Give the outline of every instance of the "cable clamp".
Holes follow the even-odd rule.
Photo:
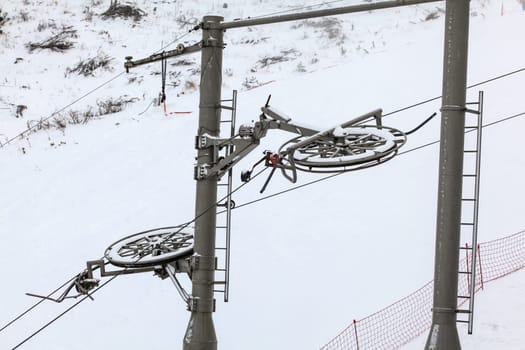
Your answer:
[[[212,313],[210,312],[215,312],[216,308],[216,301],[214,298],[208,299],[210,298],[190,297],[188,301],[187,308],[188,311],[195,312],[203,312],[203,313],[207,312]]]
[[[455,308],[450,308],[436,307],[431,309],[433,310],[431,311],[438,313],[456,313],[457,311],[457,309]]]
[[[445,105],[440,108],[441,113],[443,111],[465,111],[466,109],[466,107],[465,106],[453,105]]]
[[[190,257],[190,264],[191,268],[193,271],[198,270],[203,270],[212,271],[216,269],[217,267],[217,257],[213,256],[194,255]]]
[[[206,149],[206,148],[219,146],[220,149],[222,146],[231,144],[230,140],[211,136],[209,134],[205,133],[200,135],[196,136],[195,147],[198,150]]]
[[[224,49],[226,45],[225,43],[221,42],[217,39],[213,37],[211,37],[209,38],[201,41],[201,47],[216,47]]]
[[[194,167],[194,180],[202,180],[207,178],[208,176],[210,166],[207,164],[201,164]]]

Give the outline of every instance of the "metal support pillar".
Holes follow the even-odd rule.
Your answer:
[[[457,328],[456,319],[458,280],[459,243],[460,237],[461,207],[463,163],[465,109],[469,22],[469,0],[447,0],[446,5],[443,79],[441,134],[439,169],[438,200],[436,232],[433,312],[432,325],[425,347],[426,350],[456,350],[461,349]]]
[[[216,176],[207,177],[200,173],[211,167],[217,158],[215,147],[198,148],[197,167],[194,175],[197,181],[196,190],[196,213],[194,247],[194,255],[191,260],[192,276],[192,295],[187,306],[191,315],[183,342],[183,350],[217,350],[217,340],[212,315],[215,309],[214,289],[216,264],[215,251],[217,184],[218,180]],[[224,19],[219,16],[204,16],[202,30],[203,34],[202,45],[199,118],[198,136],[206,134],[213,136],[219,136],[220,130],[220,108],[222,76],[223,30],[214,28]]]

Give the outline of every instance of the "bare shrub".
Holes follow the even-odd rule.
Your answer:
[[[88,6],[86,6],[83,11],[84,16],[84,20],[90,22],[92,21],[94,13],[90,7]]]
[[[247,90],[251,89],[260,85],[260,83],[257,79],[257,78],[253,76],[249,78],[247,76],[242,84],[243,87]]]
[[[125,19],[132,18],[136,21],[139,21],[142,17],[147,16],[145,12],[139,8],[128,5],[123,5],[119,4],[117,0],[111,0],[110,7],[104,12],[100,15],[102,19],[106,20],[108,19],[123,18]]]
[[[256,67],[261,68],[265,68],[271,65],[296,59],[296,57],[300,56],[300,53],[295,49],[290,49],[288,50],[281,50],[280,55],[277,55],[265,57],[257,61]]]
[[[252,45],[256,45],[267,41],[270,37],[245,37],[243,38],[236,42],[236,44]]]
[[[292,29],[296,29],[304,26],[316,29],[321,31],[321,35],[326,37],[330,40],[338,40],[338,43],[342,43],[346,37],[344,34],[341,22],[340,20],[334,17],[324,17],[317,20],[305,20],[293,26],[292,25]]]
[[[92,107],[88,107],[88,109],[84,111],[69,111],[67,115],[67,120],[69,124],[74,124],[72,125],[81,124],[86,124],[90,121],[96,117],[95,112],[94,112]]]
[[[25,105],[17,105],[16,108],[16,118],[22,118],[23,116],[24,111],[27,110],[27,106]]]
[[[86,76],[84,77],[90,76],[94,76],[94,72],[98,69],[103,69],[109,71],[113,70],[109,63],[114,59],[109,56],[101,52],[99,52],[96,57],[89,58],[79,62],[75,66],[71,68],[67,68],[65,74],[66,76],[72,73],[77,73],[75,74]]]
[[[437,19],[442,15],[444,15],[445,12],[444,9],[438,7],[435,10],[428,13],[423,21],[428,21],[432,20]]]
[[[30,120],[26,122],[27,130],[22,133],[24,137],[43,130],[48,130],[52,129],[64,132],[64,129],[69,125],[87,124],[90,121],[99,117],[110,114],[119,112],[123,110],[127,104],[132,103],[138,100],[138,98],[130,98],[126,96],[122,96],[116,99],[110,98],[103,101],[98,101],[97,104],[98,108],[96,109],[90,106],[85,111],[72,110],[65,113],[60,113],[55,115],[51,118],[42,118],[39,120]]]
[[[303,63],[301,62],[300,61],[296,67],[296,71],[300,73],[308,72],[307,71],[307,70]]]
[[[65,129],[67,125],[67,121],[64,117],[60,116],[56,116],[58,117],[53,118],[51,122],[51,127],[53,127],[59,130],[61,130]]]
[[[138,100],[138,98],[127,98],[124,96],[122,96],[117,99],[110,98],[106,100],[102,101],[97,101],[98,111],[98,116],[102,116],[104,115],[111,114],[119,112],[123,110],[127,104],[132,103]]]
[[[29,131],[30,129],[32,133],[33,132],[50,129],[52,125],[50,121],[43,118],[39,119],[41,120],[28,120],[26,124]]]
[[[199,19],[195,17],[188,16],[184,14],[182,14],[176,18],[176,23],[178,24],[179,28],[180,29],[197,26],[199,23]]]
[[[22,22],[26,22],[30,20],[30,17],[29,12],[25,11],[20,11],[19,15],[20,19]]]
[[[69,39],[77,38],[77,31],[70,26],[66,27],[63,27],[59,33],[53,35],[47,39],[40,42],[31,42],[26,45],[30,52],[39,49],[39,50],[48,49],[55,52],[63,52],[68,50],[74,47],[74,43]]]
[[[40,32],[41,32],[49,28],[53,29],[57,29],[56,22],[55,24],[54,20],[50,20],[47,22],[42,22],[41,20],[37,26],[37,31]]]
[[[194,65],[196,64],[195,60],[191,59],[180,59],[176,60],[172,63],[169,64],[172,66],[187,66]]]
[[[3,34],[2,26],[6,23],[8,19],[7,18],[7,14],[0,9],[0,34]]]

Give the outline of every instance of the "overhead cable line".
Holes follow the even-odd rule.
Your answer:
[[[22,132],[8,140],[4,144],[0,143],[0,148],[10,143],[14,140],[20,137],[29,132],[38,126],[42,122],[44,122],[50,119],[59,113],[70,107],[103,87],[108,84],[115,80],[125,73],[125,71],[121,72],[107,81],[99,85],[83,95],[79,97],[72,102],[56,111],[47,117],[43,119],[38,123],[28,128]]]
[[[17,349],[21,346],[35,336],[73,309],[92,295],[112,281],[117,277],[125,273],[129,268],[127,267],[114,275],[108,280],[81,299],[56,316],[11,349],[13,350]],[[176,232],[176,234],[194,222],[200,217],[215,207],[230,196],[248,184],[248,181],[238,186],[233,190],[215,202],[215,204],[207,208],[191,220],[179,226],[172,226],[175,228],[179,228]],[[62,288],[78,276],[75,276],[49,294],[49,295],[18,316],[1,329],[0,332],[7,327],[18,320],[38,305],[43,301],[48,299],[48,298]],[[265,167],[254,175],[252,178],[253,179],[260,175],[268,169]],[[158,244],[161,244],[172,236],[169,235]],[[145,256],[141,256],[134,262],[137,263]]]
[[[177,37],[171,41],[167,44],[162,46],[155,54],[158,54],[162,52],[167,48],[175,43],[180,41],[182,39],[187,36],[194,31],[195,31],[201,28],[201,25],[199,24],[197,25],[196,25],[185,33]]]
[[[318,179],[277,192],[248,202],[236,205],[233,209],[237,209],[243,207],[274,197],[312,185],[336,177],[346,172],[338,172],[322,178]],[[525,116],[525,111],[508,117],[503,118],[499,120],[483,125],[482,128],[488,127],[504,122],[521,116]],[[440,140],[435,140],[437,141],[430,142],[402,152],[398,152],[398,156],[422,149],[440,142]],[[474,130],[468,130],[464,133],[472,132]]]
[[[119,273],[115,275],[92,292],[81,299],[40,328],[14,347],[12,350],[18,349],[22,345],[63,316],[106,285],[127,270],[127,267]],[[236,206],[231,209],[237,209],[246,206],[268,199],[308,186],[336,177],[344,173],[345,172],[340,172],[312,181],[260,198]],[[208,211],[227,198],[232,194],[239,190],[247,184],[247,182],[240,185],[235,189],[219,200],[216,203],[205,210],[193,219],[182,226],[186,227]],[[481,127],[484,128],[489,127],[501,123],[523,116],[525,116],[525,112],[521,112],[484,125]],[[439,140],[437,140],[399,153],[398,155],[405,154],[439,143]],[[11,324],[15,322],[32,309],[42,302],[39,302],[16,318],[1,329],[0,330],[1,331]],[[252,179],[258,176],[269,168],[264,168],[253,176]],[[51,293],[49,295],[53,294],[73,279],[71,279]],[[467,130],[465,133],[471,132],[473,130]],[[141,259],[141,256],[137,261]]]
[[[525,67],[521,68],[513,71],[496,76],[480,82],[475,83],[471,85],[467,86],[467,90],[481,85],[501,79],[505,78],[518,73],[525,71]],[[384,117],[395,114],[427,103],[440,99],[442,95],[431,98],[422,101],[387,113],[382,116]]]
[[[3,143],[0,142],[0,147],[6,146],[18,138],[29,132],[38,126],[42,122],[44,122],[50,119],[59,113],[65,110],[93,93],[108,84],[115,80],[125,73],[125,71],[121,72],[107,81],[99,85],[73,101],[67,105],[54,112],[50,115],[42,120],[38,123],[30,127]],[[194,31],[200,29],[200,23],[186,32],[186,33],[179,36],[174,39],[166,45],[161,48],[158,52],[162,52],[164,49],[185,37]]]
[[[92,292],[81,299],[69,307],[64,311],[48,322],[29,336],[19,343],[11,349],[13,350],[17,349],[35,336],[45,329],[60,318],[77,306],[92,295],[112,281],[121,274],[116,274],[97,288]]]
[[[71,282],[78,276],[76,275],[75,275],[67,281],[48,294],[46,297],[41,299],[41,300],[34,304],[19,315],[10,321],[1,328],[0,327],[0,332],[7,328],[14,323],[24,316],[29,312],[35,308],[44,301],[48,298],[49,298],[54,294]]]
[[[302,6],[295,7],[285,10],[278,11],[271,13],[269,13],[262,15],[251,17],[247,17],[247,19],[256,19],[268,17],[276,15],[281,14],[298,11],[299,10],[311,9],[316,7],[320,7],[324,5],[327,5],[344,1],[345,0],[332,0],[334,1],[323,2],[315,4]]]
[[[411,130],[404,133],[406,135],[410,135],[415,132],[417,131],[425,125],[437,115],[437,114],[435,111],[434,113],[417,126]]]

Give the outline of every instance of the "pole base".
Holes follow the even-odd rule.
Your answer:
[[[461,347],[457,330],[455,322],[452,324],[433,324],[430,330],[430,332],[425,345],[425,350],[461,350]]]
[[[183,350],[217,350],[217,340],[213,321],[211,313],[192,312],[183,342]]]

